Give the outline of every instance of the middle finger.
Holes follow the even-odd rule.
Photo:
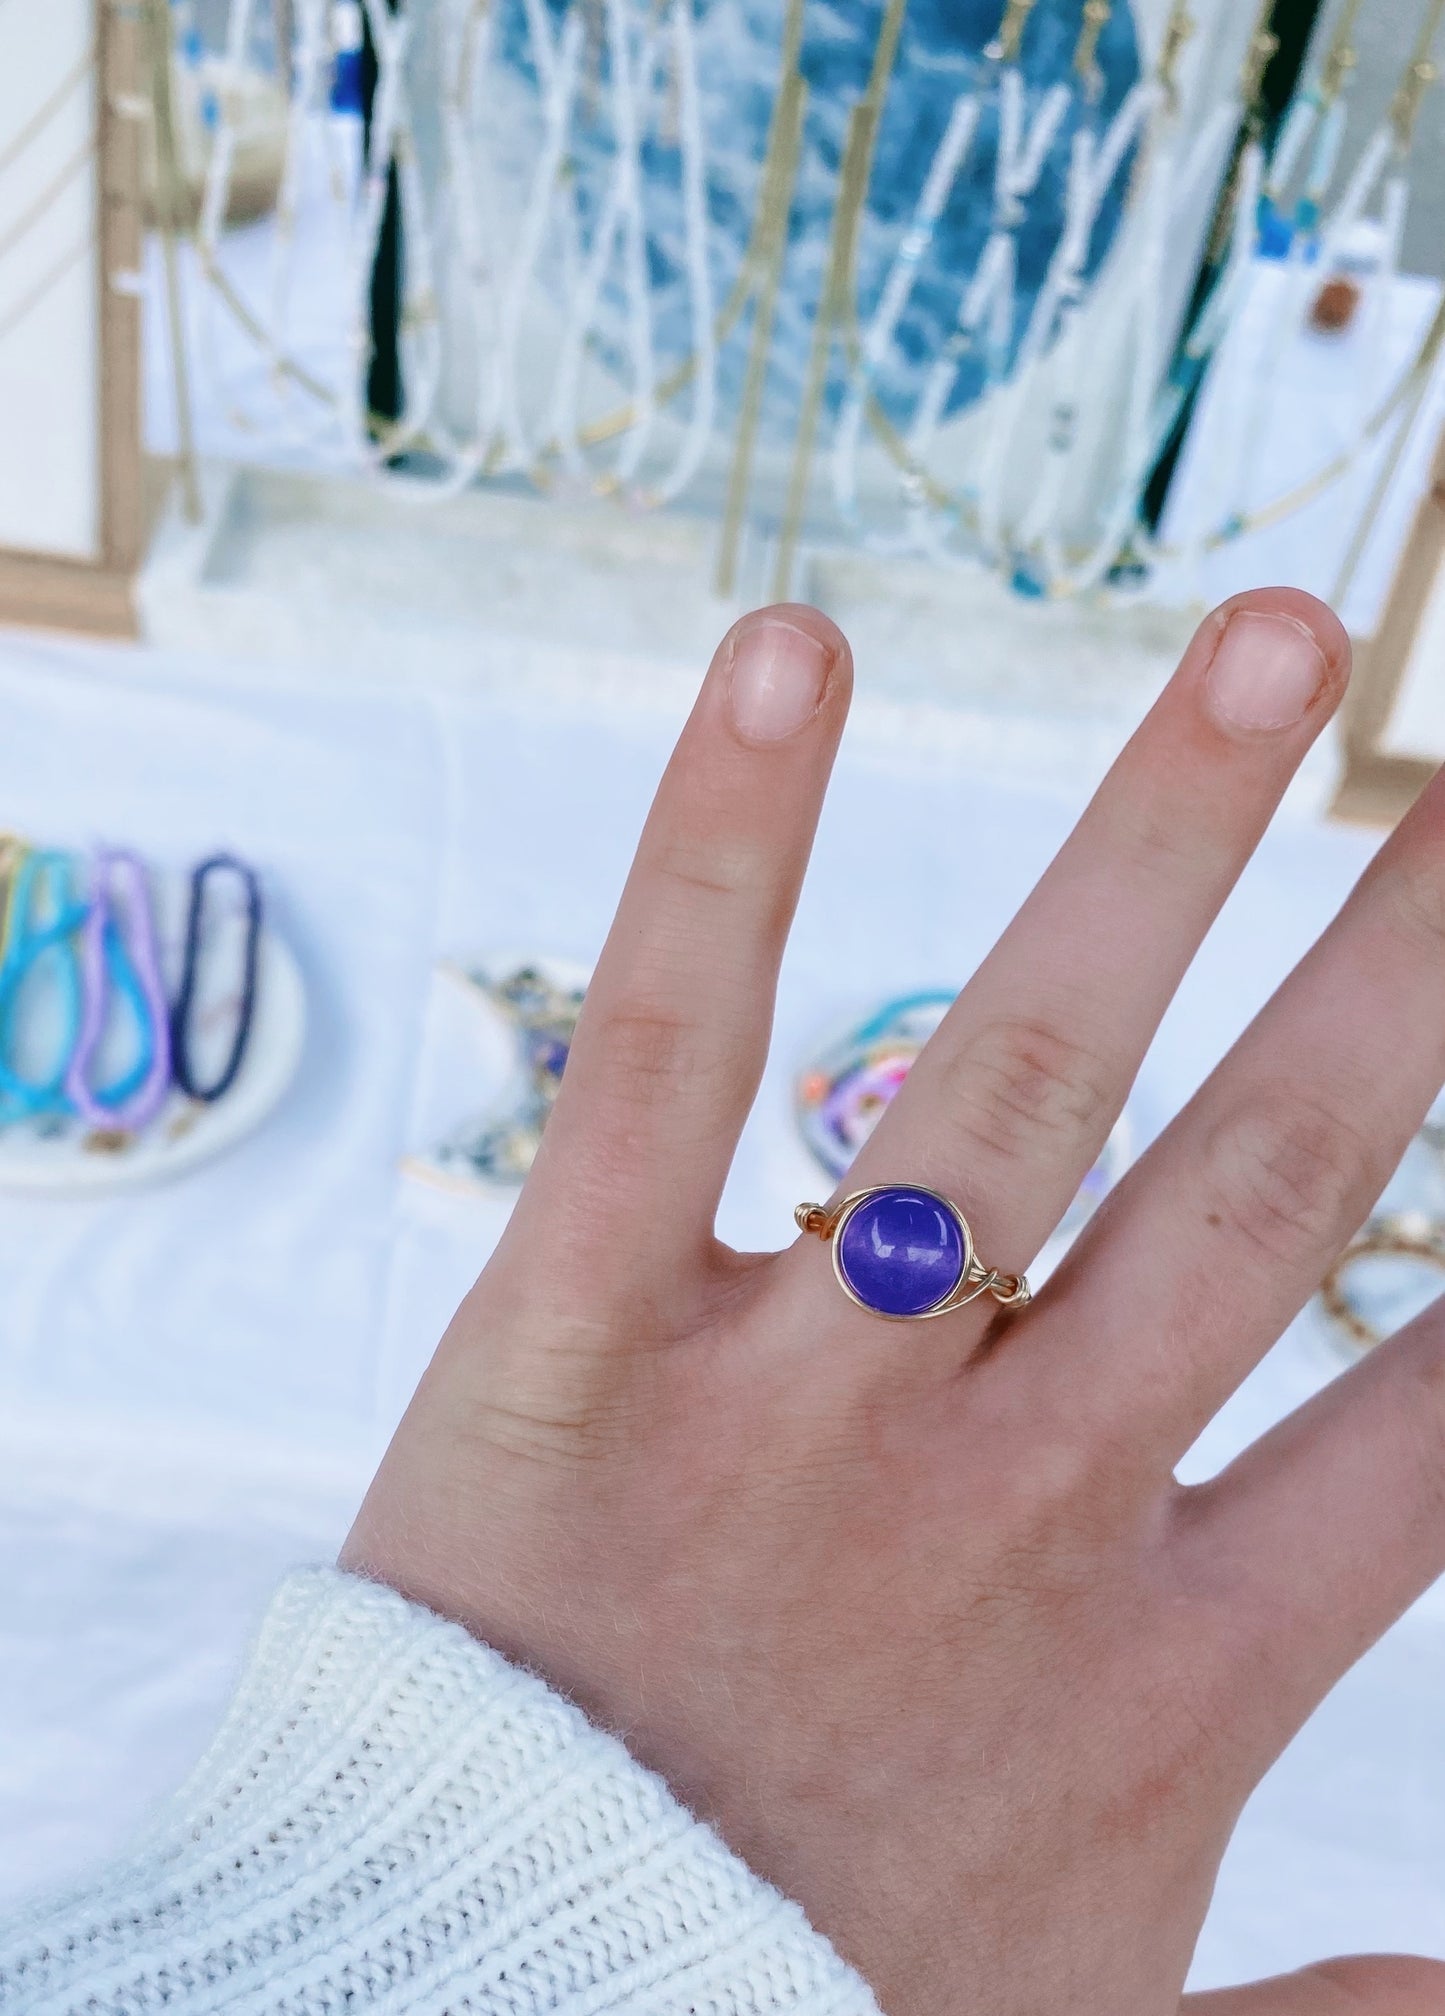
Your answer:
[[[1024,1269],[1055,1228],[1115,1122],[1147,1046],[1196,949],[1253,850],[1293,773],[1341,695],[1348,671],[1348,638],[1326,607],[1300,591],[1273,588],[1236,598],[1205,620],[1171,681],[1106,778],[1084,816],[1023,908],[953,1006],[849,1174],[848,1190],[883,1182],[921,1183],[956,1199],[970,1222],[984,1264],[1010,1272]]]

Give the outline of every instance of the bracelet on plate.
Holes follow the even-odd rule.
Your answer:
[[[11,856],[7,881],[0,982],[0,1115],[6,1122],[68,1111],[62,1084],[79,1025],[81,989],[72,936],[85,916],[85,903],[74,900],[72,865],[68,856],[57,852],[33,852],[21,843]],[[20,999],[43,959],[55,968],[54,978],[61,1016],[61,1040],[52,1070],[39,1078],[27,1077],[11,1060],[18,1039],[17,1016]]]
[[[86,920],[88,905],[75,896],[73,863],[68,855],[55,851],[33,852],[21,846],[12,860],[7,882],[0,978],[0,1119],[10,1122],[69,1110],[66,1081],[81,1029],[83,985],[73,937]],[[15,1044],[17,1004],[43,959],[54,966],[61,1017],[61,1037],[55,1062],[47,1075],[28,1079],[11,1060]]]
[[[248,865],[230,853],[220,852],[201,862],[192,870],[181,981],[171,1016],[172,1069],[176,1084],[192,1099],[207,1105],[220,1100],[232,1086],[243,1061],[254,1018],[260,937],[263,909],[259,878]],[[200,1082],[191,1054],[191,1024],[201,965],[206,885],[210,877],[227,872],[239,878],[244,893],[246,928],[241,988],[232,1043],[222,1066],[208,1084]]]
[[[137,856],[125,850],[100,849],[93,862],[91,903],[81,930],[81,967],[84,985],[80,1028],[64,1081],[65,1094],[84,1119],[97,1128],[135,1132],[143,1128],[161,1108],[171,1083],[170,1012],[160,971],[155,923],[146,868]],[[139,1069],[133,1064],[116,1084],[93,1088],[88,1075],[105,1033],[112,974],[138,1016],[144,1050]],[[122,881],[128,886],[123,910],[129,929],[123,931],[117,891]]]

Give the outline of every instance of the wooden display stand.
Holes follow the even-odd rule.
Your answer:
[[[1344,768],[1332,810],[1340,817],[1372,824],[1393,824],[1403,815],[1436,771],[1439,757],[1397,747],[1391,732],[1407,690],[1415,681],[1427,681],[1436,691],[1445,688],[1445,439],[1443,435],[1432,463],[1429,488],[1419,508],[1395,574],[1376,636],[1356,644],[1355,671],[1342,719]]]
[[[18,277],[0,292],[0,365],[0,422],[15,445],[11,416],[28,436],[11,466],[17,486],[41,475],[60,498],[66,528],[40,523],[29,545],[24,512],[13,498],[0,544],[0,620],[123,636],[135,634],[133,583],[141,555],[146,516],[140,404],[140,293],[142,169],[146,108],[140,94],[138,10],[120,0],[71,0],[57,7],[43,37],[24,11],[0,26],[0,37],[34,38],[9,73],[13,81],[0,143],[11,191],[0,176],[0,213],[17,247]],[[38,402],[47,367],[46,340],[61,319],[67,341],[54,347],[54,380],[47,389],[55,425],[75,430],[68,458],[47,459]],[[79,173],[55,175],[59,199],[42,202],[53,155],[72,147],[78,132]]]

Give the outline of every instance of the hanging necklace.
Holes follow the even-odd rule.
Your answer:
[[[1364,352],[1354,377],[1366,396],[1386,363],[1382,348],[1389,333],[1389,297],[1397,276],[1409,201],[1409,159],[1422,96],[1433,75],[1431,48],[1442,14],[1432,3],[1387,117],[1372,139],[1334,217],[1318,235],[1318,216],[1329,186],[1321,179],[1338,158],[1342,128],[1337,83],[1355,64],[1348,38],[1353,12],[1347,9],[1318,90],[1308,96],[1317,107],[1331,100],[1319,137],[1325,142],[1312,166],[1312,185],[1302,200],[1316,220],[1316,261],[1307,257],[1305,235],[1297,231],[1290,247],[1280,305],[1254,376],[1254,395],[1247,402],[1231,489],[1235,517],[1249,508],[1256,493],[1270,396],[1274,392],[1290,342],[1306,322],[1306,311],[1323,272],[1330,275],[1378,192],[1378,250],[1360,343]],[[1281,196],[1267,185],[1261,213],[1267,231]],[[1351,431],[1357,438],[1368,409],[1361,398]],[[1277,180],[1283,188],[1294,163],[1286,158]]]
[[[326,22],[326,0],[296,0],[294,49],[280,52],[292,75],[281,177],[277,194],[271,252],[270,297],[267,350],[271,390],[293,423],[284,430],[288,439],[313,440],[316,434],[314,402],[297,402],[295,386],[278,367],[289,346],[289,321],[296,262],[297,223],[314,136],[314,123],[329,90],[328,40]],[[211,247],[218,259],[219,246]]]
[[[617,160],[593,234],[590,260],[572,299],[553,384],[549,452],[603,494],[624,495],[645,508],[654,508],[678,495],[698,468],[709,446],[715,416],[718,336],[708,255],[706,148],[696,67],[693,0],[672,0],[665,22],[670,37],[672,93],[664,94],[660,68],[664,51],[663,24],[657,11],[639,38],[634,72],[630,33],[620,0],[608,0],[607,22],[616,102]],[[649,133],[659,133],[664,116],[675,126],[691,341],[683,367],[659,382],[654,371],[641,153]],[[622,449],[611,468],[597,469],[583,449],[600,439],[597,428],[584,426],[579,412],[582,368],[616,247],[621,242],[628,346],[636,388],[628,405]],[[657,415],[684,382],[694,386],[689,419],[668,467],[647,485],[636,483]]]
[[[1085,298],[1084,271],[1100,213],[1130,150],[1135,146],[1163,95],[1157,77],[1139,81],[1126,95],[1113,119],[1101,126],[1097,110],[1103,80],[1097,65],[1097,43],[1111,15],[1110,0],[1087,0],[1074,66],[1084,101],[1093,114],[1079,123],[1071,144],[1063,227],[1019,350],[1013,382],[997,401],[1000,410],[981,483],[981,532],[986,545],[1013,549],[1015,576],[1030,548],[1042,553],[1044,579],[1062,567],[1057,523],[1075,446],[1083,386],[1083,359],[1078,317]],[[1018,422],[1026,412],[1039,403],[1047,407],[1042,466],[1021,522],[1005,542],[1002,527],[1005,485],[1015,459]]]
[[[1027,207],[1072,101],[1072,87],[1062,80],[1047,89],[1030,124],[1027,112],[1027,94],[1018,51],[1031,5],[1018,0],[989,56],[996,65],[999,134],[996,160],[992,227],[960,303],[954,331],[943,345],[925,381],[908,437],[910,451],[921,460],[928,452],[966,360],[978,359],[984,376],[981,397],[1006,376],[1014,330],[1017,269],[1017,234],[1027,215]]]
[[[487,465],[493,471],[536,469],[539,457],[521,413],[517,366],[525,314],[535,275],[552,224],[554,191],[565,186],[564,169],[574,99],[578,90],[583,49],[582,13],[573,7],[565,17],[555,53],[547,62],[535,58],[543,90],[544,137],[527,195],[500,305],[494,400],[499,431]],[[564,262],[563,286],[566,299],[572,300],[580,283],[575,270],[575,235],[564,223],[563,236],[573,255]],[[551,45],[545,16],[539,25],[536,49]],[[563,218],[572,218],[571,196],[567,192]]]
[[[1138,341],[1128,399],[1128,430],[1112,507],[1105,515],[1102,534],[1086,557],[1070,563],[1057,577],[1054,593],[1075,594],[1097,585],[1125,550],[1137,561],[1153,549],[1139,521],[1138,496],[1222,334],[1232,325],[1249,274],[1264,161],[1259,95],[1265,71],[1278,44],[1268,26],[1272,0],[1263,0],[1240,72],[1237,93],[1205,124],[1178,174],[1177,94],[1170,90],[1156,160],[1148,166],[1146,254],[1140,264],[1149,291],[1135,290]],[[1204,307],[1182,349],[1183,365],[1168,366],[1169,338],[1163,322],[1163,276],[1167,244],[1175,222],[1196,195],[1200,176],[1216,164],[1219,150],[1243,117],[1247,136],[1234,167],[1223,212],[1227,228],[1221,264]]]
[[[671,466],[638,501],[653,506],[665,504],[680,494],[701,464],[710,443],[716,410],[717,368],[713,291],[708,253],[707,177],[706,146],[697,73],[693,0],[674,0],[672,12],[674,47],[675,110],[678,132],[684,240],[690,311],[693,394],[689,422]]]
[[[440,108],[443,180],[439,209],[452,225],[453,248],[447,271],[454,274],[469,327],[465,340],[474,362],[475,391],[470,436],[458,440],[437,416],[432,427],[451,465],[431,491],[438,499],[456,495],[480,474],[497,428],[496,374],[483,361],[496,356],[499,341],[497,199],[489,167],[475,141],[468,115],[478,76],[487,73],[496,26],[496,9],[486,0],[462,0],[443,9]]]
[[[1013,36],[1016,10],[1009,8],[1001,18],[999,29],[968,87],[956,96],[941,138],[929,164],[914,210],[888,271],[849,378],[835,434],[831,462],[834,500],[849,520],[856,516],[858,455],[867,400],[916,286],[921,264],[933,244],[937,227],[976,138],[986,93],[992,87],[998,57],[991,53],[1006,48],[1005,35]]]
[[[1070,275],[1096,200],[1100,204],[1130,145],[1145,134],[1129,210],[1140,249],[1129,270],[1133,309],[1127,320],[1138,354],[1128,380],[1128,396],[1118,457],[1125,472],[1143,461],[1149,403],[1162,366],[1161,269],[1173,198],[1173,155],[1168,145],[1178,109],[1173,70],[1190,24],[1183,4],[1176,4],[1153,79],[1134,88],[1101,139],[1072,154],[1071,210],[1024,341],[1030,347],[1024,363],[1034,363],[1077,276]],[[971,494],[948,493],[931,478],[912,438],[900,443],[874,408],[870,417],[884,444],[921,498],[914,524],[934,558],[953,557],[944,542],[945,528],[968,531],[967,553],[1011,570],[1033,592],[1055,592],[1050,576],[1066,557],[1052,533],[1046,561],[1021,570],[1016,542],[1003,537],[1003,487],[1027,382],[1022,372],[1012,387],[993,393],[977,458],[980,473]],[[1117,486],[1099,538],[1067,557],[1074,572],[1067,590],[1106,571],[1116,552],[1105,550],[1135,510],[1127,482]],[[1067,393],[1067,424],[1056,426],[1047,448],[1051,458],[1045,502],[1055,515],[1075,446],[1077,395]],[[1079,53],[1090,71],[1093,66],[1096,14],[1084,21]],[[1028,528],[1035,539],[1043,536],[1041,513]]]
[[[434,253],[425,186],[421,174],[406,95],[405,60],[412,25],[404,9],[393,13],[388,0],[361,0],[377,57],[377,79],[356,224],[351,236],[348,293],[352,305],[349,336],[351,396],[344,409],[350,449],[363,465],[377,472],[416,442],[435,406],[442,364]],[[373,351],[370,310],[373,274],[394,175],[405,248],[405,292],[397,338],[406,342],[406,367],[402,373],[402,411],[395,417],[373,415],[366,394]]]
[[[1320,235],[1316,276],[1337,267],[1349,240],[1378,196],[1381,254],[1376,274],[1372,317],[1364,337],[1369,350],[1356,375],[1365,398],[1380,376],[1387,325],[1387,295],[1396,270],[1408,204],[1408,170],[1421,103],[1436,75],[1433,51],[1445,13],[1445,0],[1427,0],[1416,40],[1386,115],[1372,135]],[[1193,546],[1199,551],[1278,514],[1281,499],[1257,506],[1250,503],[1257,449],[1244,430],[1250,407],[1246,400],[1231,437],[1213,440],[1205,469],[1205,500]],[[1382,412],[1392,409],[1420,363],[1419,356],[1403,374],[1382,407],[1361,406],[1344,447],[1328,467],[1349,468],[1379,428]],[[1281,348],[1292,327],[1278,333],[1276,347]],[[1294,492],[1313,489],[1317,479],[1310,478]],[[1302,295],[1294,303],[1298,316]]]
[[[659,47],[655,16],[644,26],[636,47],[623,0],[605,0],[608,50],[614,107],[616,155],[594,228],[589,254],[570,305],[554,381],[550,426],[565,465],[578,477],[588,474],[577,439],[579,396],[586,347],[617,246],[621,247],[627,348],[634,380],[632,425],[624,437],[613,480],[622,485],[636,473],[655,420],[654,368],[641,180],[639,100],[650,106],[656,94]]]
[[[1345,0],[1317,85],[1296,94],[1286,112],[1271,154],[1260,202],[1261,248],[1268,253],[1278,240],[1286,236],[1291,257],[1315,233],[1321,205],[1334,179],[1344,131],[1346,86],[1358,62],[1352,36],[1363,0]],[[1307,149],[1311,162],[1291,220],[1285,219],[1286,199]]]

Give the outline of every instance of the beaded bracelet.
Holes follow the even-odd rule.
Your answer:
[[[223,851],[203,861],[192,871],[182,976],[171,1018],[172,1065],[175,1082],[191,1099],[208,1104],[220,1100],[234,1083],[244,1057],[254,1017],[262,907],[259,881],[253,869],[236,857]],[[241,994],[233,1040],[224,1065],[212,1082],[203,1085],[198,1079],[190,1055],[189,1028],[198,979],[206,882],[212,875],[228,870],[239,878],[244,889],[247,925]]]
[[[142,1129],[159,1111],[171,1084],[170,1016],[160,969],[155,924],[146,869],[138,856],[123,850],[101,849],[93,864],[91,902],[81,928],[81,966],[85,992],[80,1027],[64,1080],[64,1092],[78,1113],[93,1126],[132,1132]],[[89,1084],[88,1071],[105,1031],[109,974],[114,973],[138,1016],[145,1052],[139,1068],[132,1066],[118,1083],[98,1090]],[[114,891],[123,879],[127,885],[128,934],[123,934]]]

